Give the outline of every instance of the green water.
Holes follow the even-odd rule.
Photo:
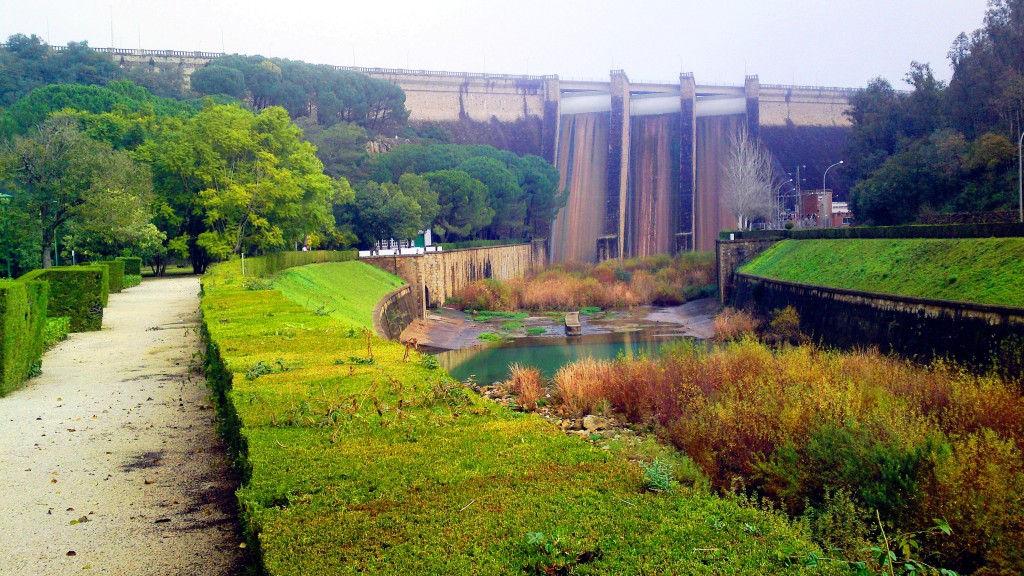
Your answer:
[[[656,356],[661,348],[667,344],[678,341],[680,337],[642,331],[636,332],[597,334],[569,338],[563,337],[545,337],[523,338],[502,345],[480,346],[443,352],[436,355],[439,362],[455,379],[464,380],[471,376],[479,383],[486,384],[507,379],[509,365],[516,363],[539,368],[546,377],[551,377],[562,366],[585,357],[600,359],[611,359],[621,355],[628,357],[644,356],[651,357]]]

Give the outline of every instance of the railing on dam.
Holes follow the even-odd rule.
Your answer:
[[[186,51],[166,50],[132,49],[91,47],[86,47],[90,50],[97,52],[125,56],[148,56],[153,57],[176,58],[216,59],[225,55],[225,53],[194,51],[190,52]],[[68,50],[68,46],[50,45],[49,48],[55,51],[59,52]],[[8,45],[5,43],[0,44],[0,49],[7,49]]]
[[[522,75],[442,71],[414,70],[395,68],[384,68],[349,66],[333,66],[335,70],[351,71],[371,75],[401,75],[481,79],[490,80],[542,80],[557,79],[558,75]]]

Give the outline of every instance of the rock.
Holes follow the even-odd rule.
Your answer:
[[[583,420],[583,428],[587,431],[592,433],[607,429],[609,425],[608,419],[593,415],[588,415]]]

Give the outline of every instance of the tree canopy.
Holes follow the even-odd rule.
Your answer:
[[[311,145],[301,139],[299,129],[290,122],[286,110],[271,106],[256,114],[234,105],[211,105],[186,122],[177,130],[170,130],[140,148],[139,156],[152,163],[162,214],[168,214],[161,222],[168,236],[170,248],[187,253],[198,272],[212,260],[251,250],[269,250],[304,240],[308,233],[333,228],[331,204],[352,199],[351,190],[345,181],[336,181],[325,175]]]
[[[852,98],[848,115],[854,125],[849,143],[848,168],[858,183],[850,193],[856,219],[865,223],[890,224],[913,222],[932,212],[971,212],[1015,209],[1017,204],[1013,181],[1016,175],[1016,147],[1024,116],[1024,0],[991,0],[983,26],[971,35],[960,34],[949,53],[954,73],[948,86],[936,79],[930,65],[913,62],[905,80],[912,90],[899,93],[886,80],[874,79],[867,88]]]
[[[249,102],[258,110],[270,106],[284,107],[293,118],[313,116],[320,125],[329,126],[342,122],[355,123],[365,128],[379,131],[403,125],[408,117],[404,91],[392,83],[330,66],[309,64],[304,62],[258,56],[229,55],[219,58],[192,74],[191,85],[199,94],[224,94]]]

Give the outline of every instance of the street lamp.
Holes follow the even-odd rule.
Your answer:
[[[834,167],[845,163],[842,159],[840,161],[831,165],[827,167],[823,174],[822,202],[824,200],[824,196],[826,189],[826,177],[829,170]],[[823,215],[824,218],[828,218],[831,222],[831,214]]]

